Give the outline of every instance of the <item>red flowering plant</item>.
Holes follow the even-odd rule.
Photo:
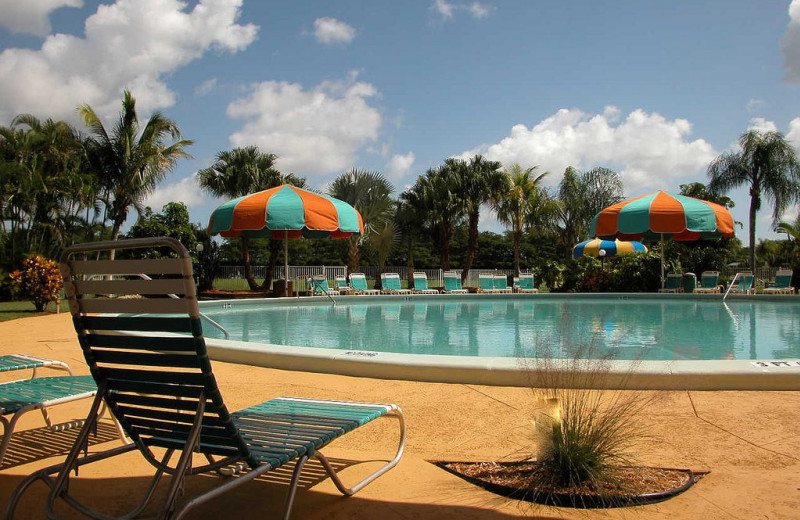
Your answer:
[[[12,272],[9,276],[19,295],[32,301],[37,312],[42,312],[50,301],[59,302],[59,293],[63,286],[63,281],[59,271],[57,262],[39,255],[34,255],[23,261],[22,269]]]

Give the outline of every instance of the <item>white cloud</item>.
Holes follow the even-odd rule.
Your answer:
[[[774,122],[765,119],[760,117],[751,119],[748,130],[756,130],[760,132],[774,132],[778,130]]]
[[[444,18],[448,19],[452,18],[455,7],[453,4],[448,3],[444,0],[435,0],[431,8]]]
[[[232,146],[258,145],[262,150],[279,155],[277,166],[283,171],[301,175],[330,173],[352,167],[358,150],[367,142],[376,140],[382,121],[380,110],[369,105],[370,98],[378,96],[378,92],[371,84],[357,81],[357,73],[353,73],[344,81],[326,81],[308,90],[296,83],[268,81],[253,85],[248,95],[233,101],[227,108],[228,117],[246,120],[243,128],[230,136]]]
[[[408,173],[415,161],[416,157],[413,151],[403,155],[394,154],[387,164],[388,176],[391,178],[397,179],[402,177],[407,173]]]
[[[72,120],[75,116],[75,107],[83,103],[90,104],[101,116],[117,113],[122,89],[129,88],[137,98],[137,109],[141,114],[173,104],[176,97],[163,80],[164,76],[198,58],[211,48],[232,52],[244,49],[254,40],[258,27],[252,24],[240,25],[235,23],[240,14],[242,0],[200,0],[191,10],[187,10],[187,4],[177,0],[117,0],[114,4],[98,6],[97,11],[85,21],[85,38],[64,34],[49,35],[39,50],[11,48],[0,53],[0,122],[8,121],[18,113],[45,114],[49,117]]]
[[[352,41],[356,35],[356,30],[346,23],[334,18],[326,17],[315,19],[313,24],[314,28],[314,35],[318,42],[325,44],[348,43]]]
[[[208,79],[204,81],[194,89],[195,95],[200,96],[204,96],[208,94],[214,90],[217,86],[218,79],[215,77]]]
[[[781,48],[783,55],[786,72],[785,79],[790,82],[800,82],[800,0],[792,0],[788,10],[790,19],[786,32],[781,42]]]
[[[51,31],[49,16],[52,11],[62,7],[82,7],[83,0],[0,0],[0,12],[2,16],[0,20],[0,26],[4,27],[13,32],[31,34],[37,36],[47,36]]]
[[[446,20],[452,19],[457,11],[463,11],[468,13],[474,18],[479,19],[487,17],[494,8],[493,6],[480,3],[481,2],[474,2],[470,4],[458,3],[452,3],[445,0],[434,0],[431,9],[443,19]]]
[[[465,152],[458,157],[468,158],[479,152],[489,159],[499,161],[506,165],[517,162],[526,167],[536,165],[552,173],[544,179],[551,185],[557,184],[567,166],[574,166],[582,170],[602,165],[619,171],[625,185],[626,193],[632,194],[651,189],[676,190],[679,182],[704,170],[717,154],[711,145],[701,138],[690,142],[687,138],[691,131],[691,124],[685,119],[668,120],[657,113],[649,114],[639,108],[620,121],[617,107],[607,107],[602,114],[591,115],[576,109],[563,109],[530,128],[522,124],[514,125],[509,136],[495,144],[485,145]]]
[[[756,112],[761,109],[765,106],[765,103],[762,99],[750,99],[746,106],[746,111],[750,113]]]
[[[485,17],[489,15],[492,8],[493,7],[482,4],[478,2],[474,2],[467,7],[472,16],[479,19]]]
[[[144,202],[144,206],[150,206],[154,212],[159,212],[166,203],[177,201],[183,202],[188,207],[204,203],[206,199],[199,186],[196,180],[196,173],[171,184],[161,184]]]
[[[789,130],[786,136],[787,141],[793,145],[800,155],[800,117],[790,120],[789,126]]]

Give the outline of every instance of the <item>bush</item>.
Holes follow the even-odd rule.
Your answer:
[[[43,311],[48,303],[59,300],[59,293],[63,286],[63,282],[56,261],[35,254],[23,261],[22,269],[13,272],[8,276],[20,297],[31,300],[37,312]]]

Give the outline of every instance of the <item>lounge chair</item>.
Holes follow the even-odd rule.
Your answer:
[[[64,463],[37,471],[23,481],[12,495],[7,512],[10,518],[27,486],[41,479],[50,488],[43,507],[50,519],[70,508],[94,518],[110,518],[84,502],[92,502],[91,491],[80,497],[72,493],[83,486],[70,486],[71,474],[80,466],[137,450],[157,471],[140,504],[124,518],[134,517],[146,508],[163,473],[169,475],[169,485],[159,499],[154,518],[176,519],[212,500],[219,500],[222,493],[252,480],[291,461],[296,461],[284,510],[284,519],[289,515],[300,474],[307,459],[316,456],[342,494],[351,495],[396,465],[404,449],[405,436],[402,412],[394,405],[280,397],[233,413],[229,412],[220,392],[205,345],[189,253],[177,240],[165,238],[99,242],[68,247],[60,265],[82,351],[99,389],[85,423]],[[382,416],[399,418],[400,438],[396,454],[389,462],[351,488],[345,487],[328,461],[318,450],[342,435]],[[104,400],[134,442],[81,457],[81,452]],[[132,260],[81,260],[82,256],[95,259],[98,250],[138,248],[170,248],[179,258]],[[193,498],[185,477],[211,471],[227,476],[241,474],[238,478],[221,478],[217,486]],[[154,280],[122,279],[83,281],[81,275],[133,275],[147,274]],[[112,298],[107,295],[145,295],[149,298]],[[104,485],[93,476],[92,487]],[[235,503],[226,510],[234,515]]]
[[[422,272],[414,272],[413,275],[414,284],[414,288],[413,292],[416,294],[439,294],[439,290],[428,288],[428,282],[426,273]]]
[[[329,288],[328,282],[325,276],[321,274],[319,275],[315,275],[307,280],[310,288],[312,296],[323,295],[333,296],[334,295],[340,295],[340,291]]]
[[[380,291],[376,289],[370,289],[368,288],[365,276],[363,273],[350,273],[350,283],[355,295],[376,295],[380,294]]]
[[[516,291],[522,293],[538,293],[538,290],[535,286],[535,279],[533,274],[520,274],[517,284],[515,286]]]
[[[83,422],[74,422],[58,425],[52,423],[47,411],[47,407],[92,397],[97,393],[97,388],[91,376],[73,376],[68,364],[55,360],[43,359],[22,355],[0,355],[0,372],[20,371],[30,369],[34,370],[30,378],[0,383],[0,422],[3,426],[3,436],[0,442],[0,466],[3,461],[16,425],[21,416],[33,410],[41,410],[45,422],[52,431],[59,431],[81,426]],[[45,367],[68,371],[69,376],[36,377],[36,369]]]
[[[753,286],[754,280],[754,276],[752,272],[740,272],[736,278],[734,283],[730,286],[728,292],[742,294],[755,294],[755,290]]]
[[[352,287],[348,284],[344,275],[335,275],[335,284],[336,290],[338,290],[341,294],[345,295],[349,294],[353,291]]]
[[[775,277],[775,282],[773,286],[764,288],[763,291],[766,294],[795,294],[795,288],[791,286],[791,283],[793,274],[792,270],[778,270]]]
[[[694,289],[693,293],[722,293],[722,287],[718,283],[719,275],[719,271],[706,271],[701,274],[700,286]]]
[[[507,275],[494,275],[493,280],[493,291],[497,293],[512,293],[512,288],[508,286],[507,281]]]
[[[403,289],[400,282],[399,273],[381,273],[381,281],[382,293],[385,294],[402,295],[411,294],[410,289]]]
[[[443,273],[443,282],[444,286],[442,292],[446,294],[467,294],[469,291],[466,289],[462,288],[460,276],[456,272],[448,271]]]
[[[664,288],[657,289],[659,293],[677,293],[684,292],[683,285],[683,275],[679,273],[668,273],[666,280]]]
[[[494,275],[490,273],[479,273],[479,278],[478,293],[495,293],[494,282]]]

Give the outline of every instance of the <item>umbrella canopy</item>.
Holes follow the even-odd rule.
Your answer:
[[[230,238],[244,236],[250,238],[267,237],[286,240],[303,237],[310,238],[344,238],[363,232],[363,220],[359,212],[347,203],[329,196],[313,192],[287,184],[240,197],[223,204],[213,211],[209,221],[208,232]],[[288,280],[288,244],[284,243],[285,270],[284,275]]]
[[[574,246],[572,254],[573,258],[579,258],[583,256],[601,257],[600,250],[606,252],[601,256],[606,258],[638,252],[647,252],[647,248],[639,241],[604,240],[596,238],[594,239],[586,240]]]

